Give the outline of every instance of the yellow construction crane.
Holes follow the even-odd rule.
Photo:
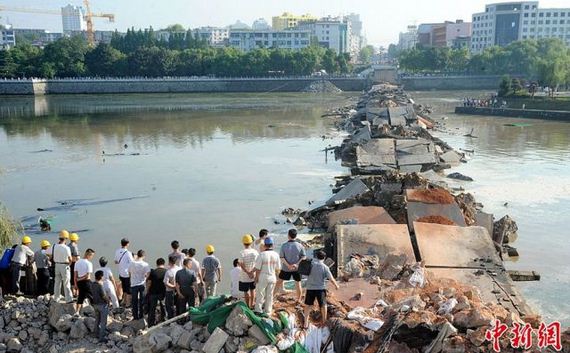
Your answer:
[[[94,45],[95,43],[93,20],[93,18],[107,18],[111,23],[115,22],[115,15],[108,13],[93,13],[91,12],[89,0],[82,0],[85,7],[85,12],[84,19],[87,25],[87,40],[90,45]],[[61,15],[61,11],[56,10],[27,8],[6,6],[0,5],[0,11],[26,13],[48,14],[51,15]]]

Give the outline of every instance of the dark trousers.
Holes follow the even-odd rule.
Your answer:
[[[143,318],[144,291],[145,289],[144,285],[140,285],[131,287],[133,317],[135,320],[139,320]]]
[[[195,305],[195,293],[193,292],[189,295],[180,297],[179,295],[177,298],[177,315],[180,315],[186,312],[189,307],[194,307]]]
[[[44,295],[48,293],[49,291],[50,277],[50,273],[48,268],[38,268],[36,273],[37,277],[37,294],[40,295]]]
[[[177,300],[175,291],[166,291],[165,298],[165,307],[168,320],[169,319],[173,319],[171,318],[175,317],[176,311],[176,302]]]
[[[148,318],[147,322],[149,327],[154,326],[156,322],[156,310],[158,306],[160,310],[160,317],[159,322],[165,321],[165,295],[161,294],[162,295],[152,294],[151,293],[149,303],[148,314]]]
[[[21,264],[15,262],[11,262],[10,266],[11,282],[11,289],[12,293],[16,293],[20,292],[20,273],[22,266]]]
[[[95,315],[96,321],[96,334],[98,334],[99,340],[103,340],[107,334],[106,330],[108,314],[109,312],[109,308],[108,304],[100,304],[94,305],[95,311],[96,317]]]

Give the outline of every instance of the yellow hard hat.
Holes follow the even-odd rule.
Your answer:
[[[59,234],[59,238],[69,239],[67,238],[69,238],[69,232],[66,230],[61,230]]]
[[[214,253],[215,249],[213,245],[207,245],[206,248],[206,252],[209,253]]]
[[[253,243],[254,242],[253,237],[251,234],[245,234],[242,238],[242,243],[245,245],[249,245]]]
[[[24,244],[24,245],[32,243],[32,241],[30,237],[26,235],[24,236],[23,236],[22,240],[22,244]]]
[[[80,239],[77,233],[71,233],[69,236],[70,241],[78,241]]]
[[[48,247],[51,245],[49,241],[47,240],[43,240],[40,242],[40,246],[41,248]]]

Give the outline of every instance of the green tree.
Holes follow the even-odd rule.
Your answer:
[[[14,78],[16,75],[17,66],[12,55],[11,50],[0,50],[0,78]]]
[[[501,79],[499,86],[498,96],[501,97],[506,97],[510,94],[512,89],[511,84],[512,81],[509,75],[504,75]]]
[[[154,46],[152,47],[141,47],[128,56],[127,60],[129,65],[131,75],[150,77],[159,77],[172,75],[176,72],[176,68],[179,66],[178,61],[179,58],[177,52],[167,49]]]
[[[339,64],[338,64],[336,55],[334,51],[330,49],[327,49],[324,54],[322,58],[322,67],[328,74],[332,74],[338,72],[339,70]]]
[[[85,64],[90,75],[95,76],[120,76],[124,74],[126,70],[126,60],[127,56],[118,50],[105,43],[101,43],[85,55]]]
[[[364,47],[360,50],[360,51],[358,59],[361,63],[366,64],[370,64],[371,62],[372,57],[374,54],[374,48],[372,45],[368,45]]]
[[[87,42],[79,36],[68,38],[62,38],[53,43],[48,44],[45,48],[43,53],[42,62],[52,66],[55,71],[55,76],[60,77],[80,77],[85,75],[87,71],[85,65],[85,55],[88,50]]]
[[[183,25],[179,24],[172,24],[163,29],[163,31],[174,32],[185,32],[186,30]]]

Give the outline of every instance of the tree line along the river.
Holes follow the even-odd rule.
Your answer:
[[[505,47],[494,46],[486,48],[481,53],[470,54],[466,48],[461,49],[426,47],[418,46],[412,49],[401,51],[398,56],[400,68],[411,73],[436,72],[444,73],[449,72],[488,75],[505,75],[518,76],[530,81],[535,81],[544,86],[554,87],[570,84],[570,49],[561,39],[542,39],[538,40],[526,40],[514,42]]]
[[[41,48],[33,46],[29,43],[19,44],[8,50],[0,51],[0,77],[8,78],[39,77],[48,78],[61,77],[116,77],[137,76],[152,77],[175,76],[196,76],[213,75],[223,77],[297,75],[309,75],[322,69],[331,74],[342,74],[351,72],[350,58],[348,54],[337,54],[332,50],[313,45],[297,51],[278,48],[262,48],[244,52],[233,47],[215,48],[211,47],[204,41],[196,38],[190,33],[172,33],[168,41],[157,39],[152,30],[139,30],[129,29],[125,36],[114,34],[110,44],[101,43],[91,49],[81,36],[60,39]]]

